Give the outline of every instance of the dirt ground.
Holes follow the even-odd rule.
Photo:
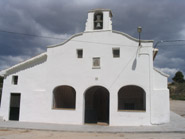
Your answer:
[[[1,129],[0,132],[0,139],[185,139],[185,133],[144,133],[146,134],[140,133],[119,133],[115,134],[107,133],[84,133],[66,132],[47,131],[25,130],[9,130]]]
[[[11,129],[0,129],[0,139],[185,139],[185,133],[119,133],[115,134],[113,133],[84,133],[68,132],[48,131],[29,130]],[[185,101],[172,101],[170,102],[171,106],[171,110],[184,117],[185,117]]]
[[[185,118],[185,101],[173,100],[171,100],[170,103],[170,107],[171,111],[172,111],[180,115]]]

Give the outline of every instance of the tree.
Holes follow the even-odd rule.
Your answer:
[[[180,71],[178,71],[178,73],[177,71],[175,75],[172,79],[173,81],[178,83],[182,83],[185,82],[183,73]]]

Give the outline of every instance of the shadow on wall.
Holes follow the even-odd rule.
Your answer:
[[[132,65],[132,70],[135,70],[137,65],[137,59],[135,58]]]

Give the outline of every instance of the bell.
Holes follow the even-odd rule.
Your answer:
[[[101,24],[99,22],[96,24],[96,28],[101,28]]]

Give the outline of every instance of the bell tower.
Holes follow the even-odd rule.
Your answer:
[[[100,30],[98,31],[104,30],[102,31],[107,30],[112,30],[112,14],[111,10],[107,9],[93,9],[95,10],[90,10],[88,13],[88,18],[86,24],[85,32],[92,31],[96,31]]]

